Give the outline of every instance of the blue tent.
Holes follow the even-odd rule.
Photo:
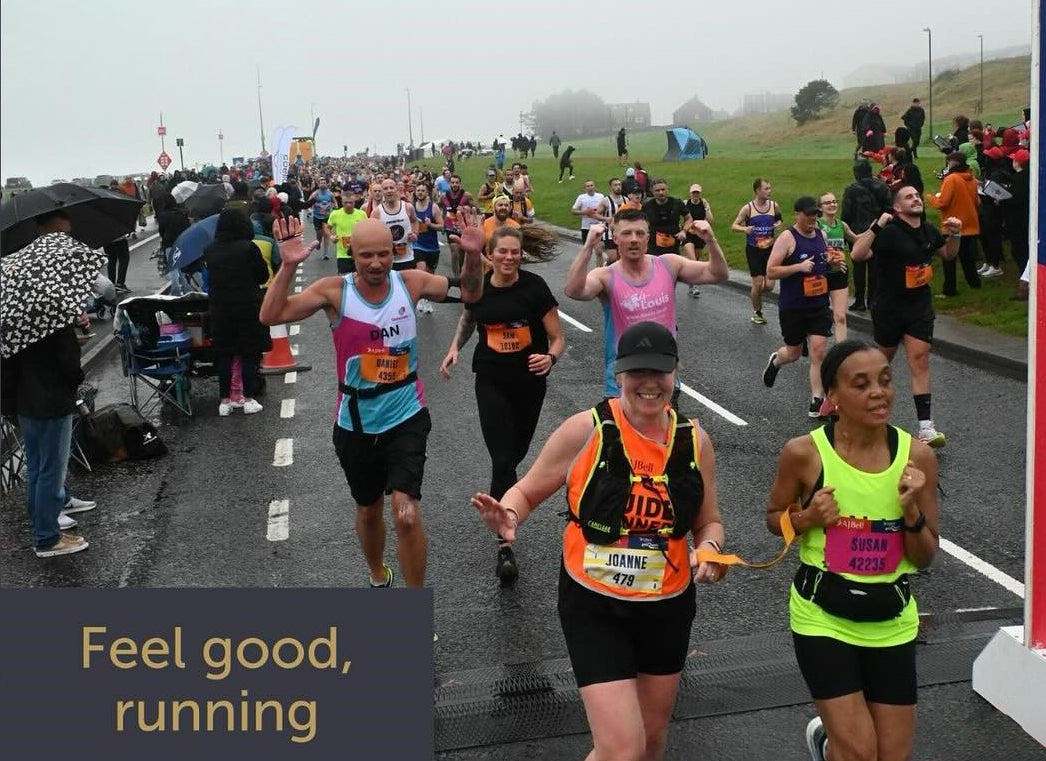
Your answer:
[[[704,159],[708,154],[708,147],[703,137],[688,127],[676,127],[666,131],[668,146],[663,161],[675,161]]]

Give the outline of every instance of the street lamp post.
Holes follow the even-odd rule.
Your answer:
[[[409,142],[409,147],[413,149],[412,120],[412,111],[410,93],[409,88],[405,88],[407,96],[408,108],[408,120]]]
[[[220,128],[218,132],[218,137],[220,152],[220,163],[224,166],[223,145],[223,141],[224,137]]]
[[[978,34],[980,45],[980,62],[979,66],[980,84],[980,92],[977,111],[979,115],[983,112],[983,98],[984,88],[983,65],[983,34]]]
[[[257,76],[258,103],[259,117],[259,123],[261,139],[261,153],[264,154],[266,150],[262,111],[260,74],[260,66],[256,66]]]
[[[931,142],[934,136],[933,127],[933,86],[932,63],[932,34],[931,29],[927,27],[922,30],[928,34],[928,67],[929,89],[929,126],[928,136]]]

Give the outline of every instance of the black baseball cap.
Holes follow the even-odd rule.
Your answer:
[[[678,361],[678,352],[676,340],[670,331],[662,325],[648,321],[635,324],[627,329],[619,340],[616,360],[614,366],[614,374],[632,370],[652,370],[665,373],[675,371]]]
[[[800,213],[811,216],[820,216],[821,211],[817,200],[810,196],[801,196],[794,201],[793,210]]]

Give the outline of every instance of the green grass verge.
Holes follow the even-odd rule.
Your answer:
[[[740,207],[751,199],[751,182],[758,176],[773,182],[773,196],[784,210],[786,223],[792,220],[791,204],[797,196],[832,191],[841,199],[844,188],[852,181],[852,144],[848,138],[808,138],[789,146],[767,146],[750,148],[724,141],[721,145],[709,138],[713,155],[705,161],[661,163],[665,148],[664,130],[634,134],[631,146],[632,158],[640,160],[652,177],[667,179],[671,195],[684,198],[691,182],[700,182],[714,213],[714,229],[732,268],[745,270],[744,237],[729,228]],[[612,137],[574,141],[576,180],[558,183],[558,166],[547,145],[539,147],[538,156],[527,161],[534,188],[532,199],[539,219],[571,229],[579,227],[578,219],[570,210],[586,179],[594,179],[600,192],[605,192],[610,177],[623,177],[624,168],[617,165]],[[1027,303],[1008,300],[1015,293],[1017,274],[1008,258],[1009,267],[1004,277],[986,282],[980,291],[970,291],[960,276],[960,297],[934,300],[938,312],[953,314],[962,320],[1017,336],[1027,335]],[[475,193],[484,180],[490,157],[476,157],[456,164],[466,189]],[[928,191],[936,191],[940,185],[932,173],[942,166],[940,155],[930,145],[918,161]],[[942,292],[943,269],[935,265],[934,293]],[[939,215],[930,208],[930,218],[936,223]],[[438,161],[421,162],[438,169]]]

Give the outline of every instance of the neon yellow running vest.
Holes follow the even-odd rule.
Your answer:
[[[903,520],[903,510],[900,503],[898,485],[910,456],[911,435],[897,428],[898,446],[896,455],[887,470],[877,473],[868,473],[855,469],[836,454],[822,427],[810,432],[822,462],[824,487],[835,487],[834,495],[840,509],[841,525],[844,518],[861,519],[850,522],[856,524]],[[830,637],[856,646],[885,647],[903,644],[915,638],[918,630],[918,611],[914,595],[898,617],[884,622],[856,622],[828,614],[812,601],[802,599],[792,584],[789,602],[791,630],[801,635]],[[839,572],[844,578],[867,583],[892,582],[904,573],[916,573],[917,567],[903,554],[893,571],[873,575],[876,566],[868,563],[881,563],[888,554],[884,551],[877,556],[874,552],[852,554],[849,559],[851,567],[862,569],[864,573]],[[826,571],[826,531],[820,527],[811,527],[800,538],[800,559],[804,563]],[[850,534],[847,547],[878,547],[881,540],[870,534]],[[833,560],[838,564],[839,552],[833,552]],[[903,531],[897,538],[903,543]]]

